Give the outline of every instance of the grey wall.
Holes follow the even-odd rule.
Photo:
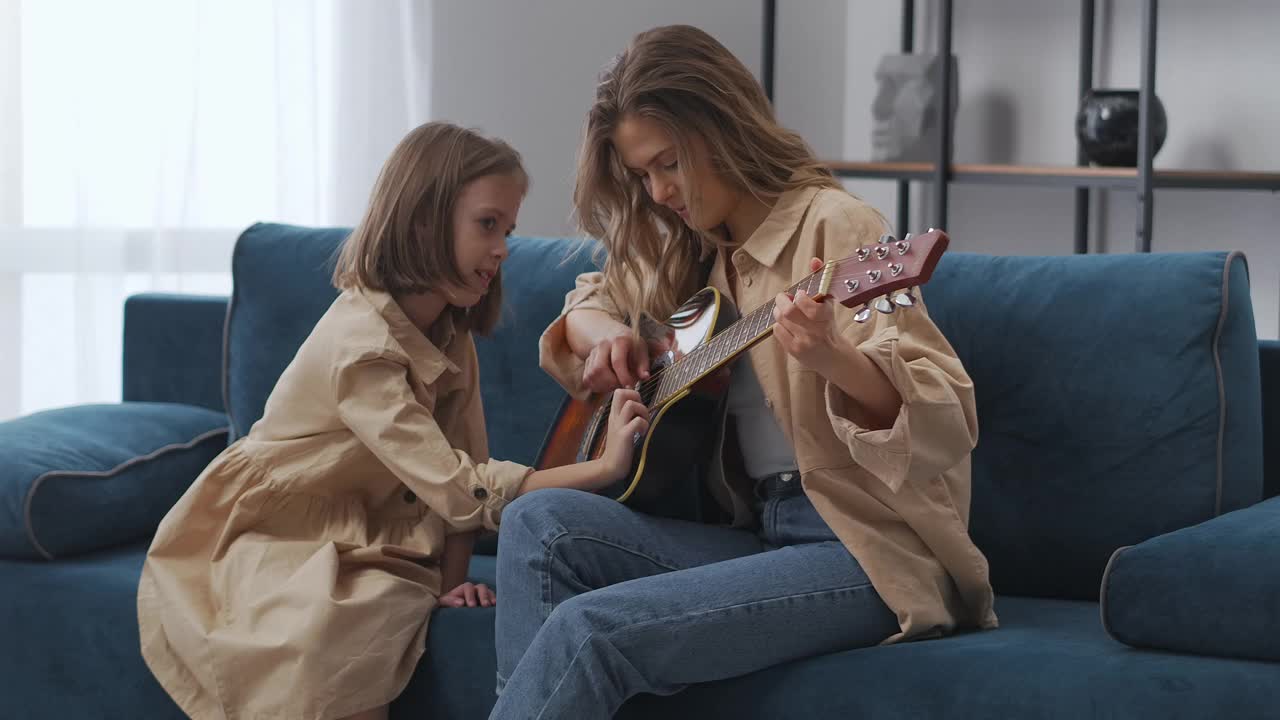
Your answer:
[[[523,154],[533,182],[519,219],[520,233],[563,235],[571,232],[570,207],[577,147],[585,114],[592,100],[598,71],[638,32],[659,24],[690,23],[709,31],[757,72],[761,59],[762,14],[757,3],[734,0],[646,0],[642,2],[623,0],[542,0],[522,4],[505,0],[442,0],[433,5],[431,109],[433,118],[476,127],[508,140]]]
[[[547,0],[522,4],[501,0],[439,0],[431,6],[431,114],[505,137],[524,153],[535,183],[519,220],[522,233],[570,234],[570,202],[575,152],[598,69],[638,31],[660,24],[685,21],[709,30],[757,72],[761,56],[761,3],[744,0],[598,0]],[[1224,4],[1163,0],[1158,40],[1157,91],[1169,114],[1169,138],[1156,159],[1156,167],[1280,170],[1280,82],[1280,45],[1270,37],[1280,25],[1280,6],[1272,0],[1232,0]],[[1079,3],[1029,2],[1025,0],[964,0],[954,11],[954,51],[959,60],[960,90],[955,139],[956,162],[1073,164]],[[775,102],[781,121],[802,133],[822,156],[864,160],[870,156],[870,105],[875,90],[872,71],[881,54],[897,51],[900,3],[881,0],[780,0],[779,5]],[[1249,254],[1259,335],[1275,338],[1280,331],[1280,249],[1274,239],[1280,223],[1280,198],[1274,194],[1161,190],[1155,198],[1154,247],[1160,251],[1241,248]],[[1065,254],[1072,250],[1073,196],[1071,190],[985,186],[952,186],[948,227],[956,249],[990,253]],[[1139,2],[1099,0],[1098,86],[1136,87],[1139,68]],[[1094,192],[1094,251],[1132,252],[1135,216],[1132,192]],[[891,182],[857,181],[847,185],[894,217],[895,191]],[[934,1],[917,0],[917,52],[935,48]],[[918,211],[929,206],[928,188],[916,186],[912,205]],[[917,213],[911,232],[927,226],[927,217]]]

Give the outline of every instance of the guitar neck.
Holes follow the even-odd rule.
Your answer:
[[[774,326],[774,301],[770,299],[683,356],[662,370],[656,377],[658,384],[652,405],[664,404],[680,392],[702,378],[729,363],[742,353],[771,334]],[[791,295],[801,289],[811,296],[816,295],[820,284],[822,272],[817,271],[785,290]]]

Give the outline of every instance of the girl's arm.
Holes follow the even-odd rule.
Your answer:
[[[466,581],[476,533],[472,532],[447,535],[441,558],[442,589],[439,601],[439,606],[452,608],[469,607],[489,607],[495,604],[496,596],[492,589],[483,584],[473,584]]]
[[[442,576],[442,594],[446,594],[465,582],[469,568],[469,563],[472,556],[477,532],[465,532],[447,535],[445,541],[440,564]]]

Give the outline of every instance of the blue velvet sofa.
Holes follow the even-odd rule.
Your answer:
[[[672,697],[636,697],[620,714],[630,718],[1251,718],[1280,717],[1280,498],[1280,457],[1271,455],[1264,474],[1264,437],[1280,433],[1280,345],[1256,340],[1245,259],[1236,253],[1205,253],[1031,258],[949,254],[923,292],[933,316],[963,359],[976,384],[982,436],[973,459],[972,535],[990,560],[1001,628],[937,640],[841,652],[689,689]],[[53,410],[0,425],[0,719],[175,718],[182,715],[154,680],[140,658],[134,592],[149,537],[162,515],[207,462],[256,420],[277,377],[335,294],[328,284],[328,265],[345,231],[258,224],[245,232],[235,247],[232,298],[140,294],[125,303],[124,402]],[[562,393],[536,366],[536,337],[557,312],[574,276],[592,263],[588,251],[567,258],[568,240],[516,238],[504,274],[507,311],[499,333],[478,343],[492,451],[496,457],[531,462]],[[493,703],[493,613],[491,609],[440,610],[433,620],[427,657],[393,711],[395,718],[482,718]],[[492,542],[473,561],[472,577],[493,582]]]

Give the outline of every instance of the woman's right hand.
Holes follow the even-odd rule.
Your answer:
[[[637,438],[649,429],[649,410],[642,401],[638,392],[630,389],[617,389],[613,395],[608,425],[608,433],[603,457],[609,478],[609,482],[613,482],[621,478],[630,470]]]
[[[619,388],[633,388],[638,382],[649,379],[650,356],[647,344],[628,331],[600,341],[591,350],[585,360],[582,384],[594,393],[604,393]]]

